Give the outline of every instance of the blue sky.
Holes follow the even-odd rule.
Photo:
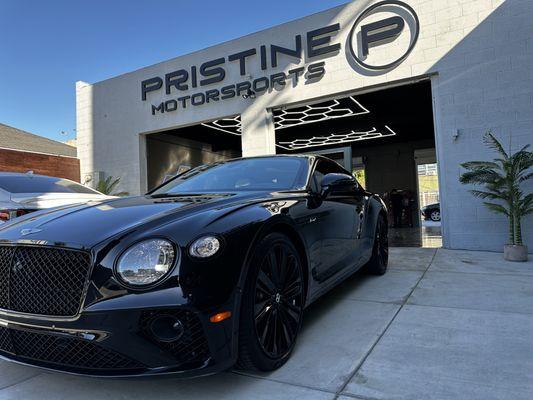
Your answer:
[[[75,137],[75,81],[82,80],[92,83],[266,28],[342,4],[348,0],[274,0],[264,1],[226,0],[222,1],[160,0],[156,1],[124,0],[72,0],[54,1],[0,0],[0,122],[37,134],[61,141]]]

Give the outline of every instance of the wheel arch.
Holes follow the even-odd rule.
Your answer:
[[[266,235],[272,233],[277,232],[281,233],[285,235],[289,238],[296,248],[298,252],[303,265],[302,264],[302,269],[304,277],[304,303],[307,302],[308,297],[309,279],[309,262],[306,247],[303,240],[295,229],[291,225],[284,223],[277,223],[270,227],[268,231],[264,234]]]
[[[279,232],[286,235],[293,242],[301,257],[303,265],[304,283],[304,304],[306,305],[309,298],[310,283],[309,280],[311,275],[309,272],[309,259],[304,240],[300,234],[294,222],[290,217],[282,215],[276,215],[261,220],[255,227],[251,242],[247,249],[241,265],[241,269],[235,294],[235,317],[233,320],[233,337],[232,354],[235,361],[237,362],[239,343],[240,312],[242,304],[242,296],[248,276],[250,268],[249,267],[255,249],[260,241],[270,233]]]
[[[242,274],[239,286],[242,288],[244,286],[248,272],[248,266],[250,261],[253,256],[253,251],[260,241],[269,234],[274,233],[281,233],[287,236],[295,246],[300,256],[302,263],[302,268],[304,276],[304,299],[306,303],[309,296],[310,279],[309,266],[309,258],[306,246],[304,240],[299,233],[293,222],[285,218],[275,218],[266,222],[256,234],[248,250],[243,267],[243,274]]]
[[[372,196],[369,201],[369,216],[368,221],[370,226],[367,227],[369,233],[368,237],[373,240],[378,220],[380,215],[384,217],[387,224],[389,223],[388,219],[388,215],[386,206],[380,197],[376,196]]]

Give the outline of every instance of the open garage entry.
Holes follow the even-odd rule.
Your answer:
[[[205,164],[242,156],[240,128],[240,117],[236,116],[206,123],[147,135],[146,140],[147,170],[147,185],[149,190],[159,185],[172,177],[189,169]]]
[[[422,208],[433,202],[438,205],[439,194],[436,158],[436,147],[432,100],[431,81],[425,80],[420,82],[320,102],[274,109],[273,113],[276,130],[276,145],[279,153],[318,153],[328,156],[351,171],[367,190],[381,195],[388,205],[389,213],[391,244],[397,246],[441,247],[442,243],[440,221],[426,221],[422,215]],[[425,173],[434,175],[421,176]]]

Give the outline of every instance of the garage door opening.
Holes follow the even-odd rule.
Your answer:
[[[380,194],[389,207],[390,237],[392,246],[440,247],[442,243],[440,221],[428,225],[422,217],[421,211],[430,195],[431,190],[421,189],[420,183],[426,179],[419,179],[419,169],[424,165],[437,171],[435,131],[434,127],[431,82],[424,81],[362,94],[302,105],[285,107],[273,110],[276,133],[276,145],[279,153],[318,153],[328,156],[352,172],[363,186],[371,192]],[[438,202],[438,184],[433,189],[434,198]],[[437,174],[434,179],[428,179],[438,182]]]
[[[240,128],[240,117],[236,116],[206,123],[147,135],[146,140],[147,172],[147,185],[149,191],[174,176],[195,167],[214,162],[242,156]]]
[[[422,237],[424,247],[438,247],[442,246],[440,199],[438,172],[438,167],[436,158],[435,149],[424,149],[415,151],[415,159],[417,167],[417,174],[418,196],[422,219],[421,223]]]

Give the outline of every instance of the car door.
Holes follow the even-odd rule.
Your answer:
[[[320,262],[313,273],[315,278],[320,282],[324,281],[345,269],[352,268],[359,262],[359,242],[364,214],[364,194],[363,190],[350,193],[332,194],[325,198],[319,198],[322,178],[329,173],[339,173],[348,174],[348,172],[334,162],[326,159],[318,158],[311,180],[311,189],[317,198],[316,207],[313,213],[316,217],[315,223],[320,233],[321,240],[320,253]]]

